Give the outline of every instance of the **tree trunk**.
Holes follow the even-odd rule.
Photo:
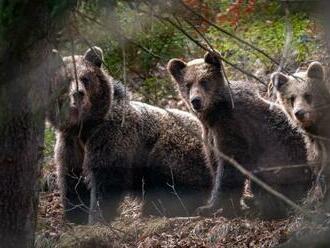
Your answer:
[[[37,178],[40,172],[38,164],[42,155],[44,128],[44,117],[48,99],[50,73],[53,72],[51,36],[53,32],[51,15],[54,6],[50,6],[50,1],[37,0],[33,1],[5,1],[0,1],[0,139],[0,247],[33,247],[38,201],[38,190]]]

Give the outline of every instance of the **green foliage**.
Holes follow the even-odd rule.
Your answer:
[[[90,23],[86,26],[84,21],[81,26],[85,35],[92,44],[96,44],[104,49],[106,66],[112,76],[123,81],[143,96],[143,100],[157,105],[163,97],[174,94],[169,79],[165,77],[164,67],[170,58],[179,57],[188,59],[201,56],[204,52],[174,27],[158,20],[153,14],[143,12],[143,10],[151,11],[143,4],[139,5],[139,12],[126,1],[108,1],[97,0],[93,1],[82,1],[81,10],[98,21],[102,26]],[[281,57],[285,40],[285,31],[286,27],[284,9],[281,3],[277,1],[258,1],[254,13],[242,16],[237,27],[233,27],[228,24],[217,23],[223,28],[256,46],[279,61]],[[259,59],[271,70],[274,65],[269,60],[250,48],[246,47],[210,26],[206,31],[201,31],[214,47],[223,53],[226,58],[247,70],[254,70],[254,62]],[[309,58],[319,43],[314,37],[311,30],[312,23],[306,11],[301,11],[297,8],[290,9],[290,22],[293,28],[293,38],[290,49],[292,56],[289,61],[299,63]],[[221,2],[205,1],[215,14],[225,11],[232,1],[226,0]],[[182,22],[184,29],[200,42],[205,43],[193,30]],[[85,50],[86,46],[77,47],[77,51]],[[118,35],[117,30],[125,36]]]
[[[168,79],[156,80],[165,77],[157,75],[160,65],[164,66],[168,60],[174,57],[194,57],[204,53],[178,30],[171,26],[158,21],[154,16],[140,13],[132,9],[122,1],[118,1],[116,12],[123,33],[136,44],[127,41],[123,42],[109,35],[105,36],[98,44],[105,49],[105,61],[110,72],[115,78],[124,79],[124,75],[134,75],[144,82],[137,87],[133,86],[143,97],[145,101],[155,104],[174,91],[165,92],[172,88]],[[227,30],[260,48],[279,61],[284,47],[286,22],[283,8],[279,2],[265,2],[261,1],[257,6],[254,14],[242,18],[238,27],[218,24]],[[258,58],[269,68],[274,66],[269,60],[249,48],[243,46],[233,39],[225,35],[214,28],[211,27],[203,34],[210,40],[211,44],[225,55],[230,61],[241,65],[248,70],[253,70],[253,64]],[[292,60],[299,63],[307,59],[315,49],[318,43],[313,37],[311,30],[312,22],[305,12],[297,11],[296,8],[290,16],[290,20],[293,30],[293,39],[291,44],[290,51],[293,55]],[[224,1],[218,4],[210,4],[217,11],[224,10],[228,7],[229,1]],[[198,39],[203,42],[201,38],[194,35],[191,28],[185,27],[188,32]]]
[[[24,1],[15,0],[11,1],[5,0],[0,2],[0,42],[4,41],[2,39],[7,36],[8,28],[19,19],[24,6]]]
[[[286,21],[284,15],[279,13],[279,5],[271,5],[267,10],[247,18],[234,30],[234,28],[229,26],[225,27],[226,29],[264,51],[271,56],[280,61],[284,46],[286,37]],[[289,21],[292,27],[292,41],[290,44],[290,51],[293,56],[291,59],[298,63],[302,62],[311,56],[317,45],[318,41],[313,38],[311,30],[312,22],[306,14],[302,13],[290,14]],[[244,46],[231,38],[219,33],[219,31],[214,28],[210,28],[208,34],[211,40],[212,44],[228,58],[235,63],[243,63],[244,66],[251,67],[258,57],[268,68],[272,66],[271,61],[257,53],[250,48]]]
[[[128,22],[123,27],[123,32],[126,36],[131,38],[136,43],[142,46],[138,47],[134,44],[128,42],[124,44],[107,40],[103,42],[105,49],[105,61],[108,62],[111,72],[115,73],[115,76],[123,77],[123,57],[125,52],[126,67],[140,74],[148,75],[153,70],[157,63],[164,63],[175,54],[179,54],[183,55],[186,51],[182,48],[185,46],[185,37],[174,29],[173,27],[162,25],[164,24],[151,20],[145,20],[144,24],[141,19],[139,24],[132,20],[125,20]],[[132,26],[136,26],[133,30]],[[142,47],[146,50],[144,50],[140,47]]]
[[[53,156],[55,143],[55,134],[54,129],[50,127],[46,127],[45,131],[44,142],[44,156],[45,158],[49,158]]]
[[[62,15],[70,6],[73,7],[76,1],[74,0],[49,0],[47,1],[48,7],[49,9],[52,17],[56,17]]]
[[[140,14],[124,5],[118,5],[118,13],[122,31],[128,39],[133,40],[134,44],[128,41],[121,42],[110,36],[103,40],[99,44],[104,50],[105,55],[104,59],[107,68],[113,77],[125,81],[124,75],[130,74],[144,82],[137,87],[133,86],[140,95],[144,96],[144,101],[155,104],[164,97],[170,93],[170,80],[158,79],[154,75],[159,69],[159,65],[165,65],[169,59],[175,56],[183,56],[187,53],[186,46],[187,41],[185,36],[172,27],[159,22],[154,17]],[[129,86],[133,82],[128,82]]]
[[[143,96],[145,101],[148,103],[155,105],[159,105],[159,104],[162,100],[171,98],[175,96],[175,93],[172,84],[166,79],[160,79],[156,77],[150,77],[145,80],[141,86],[139,91],[142,95]]]

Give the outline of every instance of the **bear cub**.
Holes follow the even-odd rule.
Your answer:
[[[321,63],[316,61],[311,63],[306,71],[301,71],[297,72],[292,75],[287,75],[280,72],[276,72],[272,74],[271,79],[274,86],[279,105],[286,114],[293,125],[298,127],[303,134],[305,138],[306,147],[308,152],[308,160],[315,165],[314,172],[317,177],[317,186],[320,186],[321,181],[325,179],[325,183],[329,185],[330,178],[329,162],[330,146],[329,142],[330,138],[330,130],[329,126],[330,120],[330,93],[326,86],[326,82],[324,70]],[[328,201],[329,196],[327,196]]]
[[[220,155],[224,154],[234,159],[250,172],[261,171],[255,175],[286,196],[297,201],[302,200],[310,186],[311,180],[311,174],[309,168],[288,168],[293,164],[306,164],[306,151],[301,133],[291,126],[286,117],[281,111],[270,109],[268,105],[258,98],[255,85],[247,82],[230,82],[229,86],[224,79],[222,63],[217,52],[209,52],[201,59],[196,59],[187,63],[179,59],[170,60],[167,68],[183,99],[189,108],[193,111],[203,124],[203,130],[204,148],[208,154],[212,152],[217,155],[209,160],[216,160],[217,167],[213,170],[217,172],[216,179],[208,205],[199,209],[203,214],[212,211],[221,204],[225,204],[224,193],[231,195],[238,189],[241,193],[244,185],[245,177]],[[269,218],[279,218],[287,215],[287,206],[282,206],[283,202],[273,197],[253,183],[252,190],[255,195],[255,203],[262,217]],[[284,167],[278,171],[262,171],[265,169],[278,166]]]

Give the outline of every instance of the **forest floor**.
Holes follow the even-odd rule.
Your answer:
[[[121,205],[120,210],[121,214],[115,221],[110,224],[100,224],[92,226],[86,225],[80,226],[65,222],[63,215],[63,208],[58,190],[55,186],[54,188],[47,192],[40,192],[40,199],[38,221],[38,231],[36,237],[36,247],[40,248],[61,247],[89,248],[108,247],[132,247],[149,248],[170,247],[177,248],[200,247],[273,247],[287,240],[294,231],[301,227],[301,220],[296,217],[273,221],[265,221],[258,219],[251,219],[239,217],[230,219],[219,216],[214,216],[213,218],[197,217],[180,217],[176,218],[156,217],[141,217],[141,205],[137,200],[126,197]]]
[[[141,205],[137,200],[126,197],[122,204],[120,216],[110,224],[104,224],[79,226],[65,221],[63,217],[63,210],[58,189],[54,187],[48,191],[40,193],[40,198],[38,218],[38,231],[36,237],[36,248],[54,248],[73,247],[77,248],[122,247],[156,248],[163,247],[170,248],[207,247],[273,247],[288,240],[297,229],[302,233],[309,230],[319,228],[309,223],[307,225],[302,219],[296,216],[280,220],[266,221],[258,219],[240,217],[229,219],[218,215],[211,218],[199,217],[181,217],[177,218],[155,217],[141,217]],[[298,65],[304,69],[311,60],[319,60],[328,65],[330,60],[324,53],[322,48],[318,52],[308,56],[308,63]],[[46,155],[52,156],[55,138],[53,133],[49,127],[46,131]],[[184,109],[182,101],[165,99],[158,105],[165,107]],[[255,72],[259,76],[268,82],[270,71],[265,69],[261,73]],[[50,163],[44,171],[44,182],[48,173],[54,173],[54,165]],[[138,97],[134,100],[146,100]]]
[[[288,239],[289,234],[296,229],[295,220],[294,218],[272,221],[264,221],[256,219],[249,219],[241,218],[227,219],[223,217],[206,218],[202,217],[180,217],[176,218],[156,217],[141,217],[139,205],[136,201],[128,198],[124,200],[121,209],[122,211],[120,217],[110,224],[101,224],[94,226],[78,226],[65,222],[63,218],[63,210],[58,192],[41,193],[39,213],[39,230],[37,234],[37,247],[131,247],[143,247],[148,248],[155,247],[174,247],[178,248],[197,247],[272,247]]]

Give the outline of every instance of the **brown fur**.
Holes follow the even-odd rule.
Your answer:
[[[181,95],[187,104],[196,114],[203,124],[204,128],[204,137],[206,150],[213,148],[216,153],[221,152],[235,159],[249,171],[276,166],[287,166],[291,164],[300,164],[306,162],[306,151],[304,147],[303,139],[299,132],[289,124],[285,116],[281,111],[269,109],[268,105],[257,97],[255,85],[244,82],[230,82],[231,91],[225,82],[220,61],[216,53],[207,53],[203,59],[194,60],[188,63],[175,59],[171,60],[168,65],[168,69],[177,85]],[[305,194],[310,184],[311,176],[309,169],[305,168],[292,169],[284,168],[277,173],[271,172],[265,172],[257,174],[261,179],[289,197],[295,197],[297,201]],[[227,189],[243,188],[245,179],[233,166],[222,161],[221,156],[217,156],[219,166],[223,166],[224,170],[216,170],[221,174],[216,176],[218,181],[215,186],[220,185],[219,189],[213,189],[214,194],[211,198],[211,205],[207,209],[214,207],[216,199],[220,194],[220,188]],[[282,203],[274,200],[273,206],[264,207],[266,217],[283,217],[279,207]],[[273,200],[257,201],[263,204]],[[233,108],[230,94],[232,94],[234,104]],[[261,191],[254,185],[254,191]]]
[[[98,48],[94,46],[93,50],[88,50],[84,56],[75,56],[75,60],[77,68],[77,83],[73,67],[72,57],[65,57],[63,61],[64,65],[57,73],[55,79],[51,85],[51,92],[55,99],[49,107],[47,114],[47,119],[56,129],[55,161],[57,168],[58,182],[65,211],[65,218],[71,222],[80,223],[86,223],[88,219],[88,210],[90,203],[90,192],[84,180],[83,170],[82,166],[84,158],[84,147],[79,137],[82,123],[88,121],[97,123],[101,121],[107,112],[110,105],[110,100],[113,93],[112,84],[112,78],[107,75],[100,67],[94,65],[94,61],[102,61],[102,51]]]
[[[78,99],[75,106],[73,96],[76,85],[74,74],[73,62],[71,58],[64,59],[69,80],[58,80],[60,84],[66,85],[59,99],[66,103],[61,103],[63,115],[51,115],[51,120],[58,130],[58,138],[56,148],[56,159],[59,170],[59,179],[65,204],[68,197],[70,201],[79,201],[77,194],[68,194],[68,191],[75,193],[75,185],[72,180],[77,184],[77,179],[70,177],[73,170],[79,176],[86,175],[91,187],[91,192],[90,202],[91,210],[90,221],[93,222],[99,217],[97,213],[97,202],[102,210],[100,214],[109,221],[115,216],[118,205],[123,196],[127,193],[142,197],[145,201],[144,212],[155,214],[163,214],[168,216],[190,214],[199,206],[204,204],[212,183],[212,169],[207,167],[203,153],[200,132],[201,128],[197,119],[190,114],[177,110],[165,110],[142,103],[130,101],[126,91],[122,85],[111,78],[99,67],[100,63],[90,62],[89,52],[84,56],[76,56],[79,91],[83,92],[82,99]],[[64,106],[70,106],[78,109],[78,113],[65,110]],[[172,183],[182,202],[173,194]],[[68,204],[64,206],[69,209]]]
[[[330,119],[330,94],[326,86],[323,68],[319,62],[312,62],[306,71],[302,71],[290,76],[277,72],[272,74],[272,82],[275,87],[278,102],[280,106],[287,115],[292,124],[298,127],[304,135],[309,161],[317,164],[314,171],[317,176],[322,168],[320,166],[322,161],[326,161],[325,164],[329,164],[328,159],[330,148],[329,142],[330,136],[330,131],[329,127]],[[326,178],[330,178],[328,166],[324,170]]]
[[[321,136],[329,138],[330,136],[328,125],[330,120],[329,107],[330,109],[330,94],[326,87],[322,65],[318,62],[313,62],[306,71],[295,73],[292,77],[278,72],[272,74],[272,81],[276,90],[277,99],[281,107],[287,115],[293,125],[299,127],[301,131],[303,131],[307,138],[306,140],[310,156],[310,160],[317,160],[321,157],[318,145],[314,144],[318,140],[312,137],[315,136]]]

